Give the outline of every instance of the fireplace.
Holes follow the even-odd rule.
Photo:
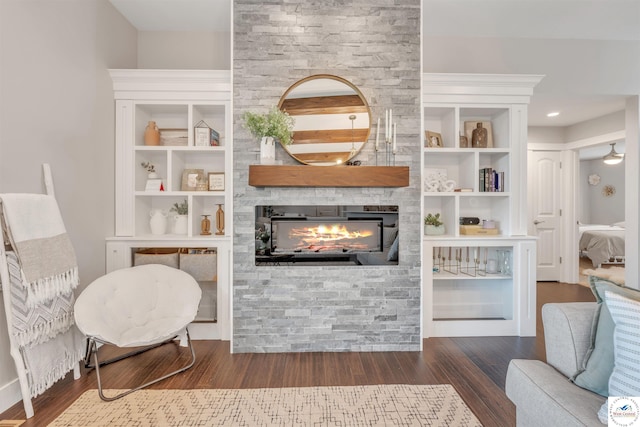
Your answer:
[[[301,219],[293,219],[285,217],[271,217],[271,243],[270,250],[272,254],[294,254],[298,253],[315,254],[370,252],[382,252],[382,232],[383,222],[382,218],[319,218],[314,217]]]
[[[321,206],[256,206],[256,265],[308,265],[312,264],[335,265],[397,265],[397,258],[389,259],[389,250],[397,237],[398,225],[397,207],[363,206]]]

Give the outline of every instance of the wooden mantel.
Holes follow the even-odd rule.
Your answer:
[[[404,187],[409,186],[409,166],[321,166],[299,165],[249,165],[249,185],[256,187]]]

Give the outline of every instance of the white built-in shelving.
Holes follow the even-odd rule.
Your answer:
[[[541,76],[516,75],[423,74],[423,130],[441,134],[441,146],[428,146],[426,139],[422,153],[422,215],[439,213],[445,225],[445,235],[425,236],[423,240],[423,272],[424,336],[434,336],[535,335],[535,240],[526,234],[526,160],[527,103]],[[465,134],[465,122],[491,124],[491,142],[487,148],[471,147],[470,137],[466,147],[459,138]],[[482,235],[461,234],[459,221],[462,216],[494,221],[498,234]],[[486,258],[496,260],[498,251],[508,251],[511,259],[508,274],[486,273]],[[504,180],[499,191],[485,191],[480,178],[481,171],[489,168],[502,174]],[[433,191],[424,180],[434,173],[442,173],[452,182],[449,186],[463,191]],[[464,253],[462,263],[449,257],[450,249]],[[469,263],[475,268],[463,272],[458,268]],[[466,261],[467,251],[471,251],[470,261]],[[445,260],[437,256],[446,252]]]
[[[131,266],[133,262],[133,253],[141,248],[203,248],[217,253],[217,319],[204,319],[190,328],[194,338],[230,339],[229,291],[232,278],[231,268],[233,219],[232,210],[232,144],[231,77],[229,71],[189,70],[135,70],[110,70],[113,83],[115,103],[116,161],[115,188],[115,236],[107,239],[106,267],[108,271]],[[169,213],[172,205],[186,201],[188,206],[187,233],[174,233],[170,216],[165,234],[151,234],[150,212],[159,209]],[[212,191],[182,191],[183,172],[190,169],[202,169],[206,177],[210,173],[224,174],[224,189]],[[144,145],[144,133],[149,121],[154,121],[160,129],[186,129],[187,140],[180,145]],[[220,137],[218,145],[197,146],[193,131],[201,120],[217,131]],[[163,183],[163,191],[147,191],[148,173],[140,164],[151,162]],[[211,222],[211,235],[201,235],[201,221],[204,215],[208,215]],[[216,213],[220,207],[224,213],[224,225],[222,234],[217,234]],[[203,301],[203,307],[208,307],[209,301]]]

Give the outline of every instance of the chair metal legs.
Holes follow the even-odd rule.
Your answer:
[[[173,339],[137,350],[131,352],[105,361],[100,362],[98,358],[98,351],[96,339],[89,338],[87,345],[87,353],[85,359],[85,367],[95,367],[98,386],[98,392],[101,399],[105,401],[114,401],[129,394],[182,372],[187,370],[193,366],[195,362],[195,353],[187,328],[186,332],[188,344],[191,354],[191,360],[186,366],[141,385],[121,393],[112,397],[104,396],[102,386],[100,372],[100,367],[141,353],[172,341]],[[91,354],[93,354],[93,365],[89,365],[89,359]]]

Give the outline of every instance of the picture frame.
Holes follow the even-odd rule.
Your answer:
[[[222,172],[208,172],[208,191],[224,191],[225,187],[225,174]]]
[[[209,137],[210,139],[210,128],[206,127],[194,127],[194,146],[209,146],[210,144]]]
[[[487,129],[487,148],[493,148],[494,146],[492,132],[492,125],[490,121],[476,120],[472,121],[464,121],[464,134],[467,139],[469,148],[478,148],[472,146],[472,134],[478,123],[482,123],[483,128]]]
[[[430,148],[434,148],[443,147],[442,137],[440,133],[435,132],[426,130],[428,131],[425,131],[425,146]]]
[[[181,186],[181,191],[197,191],[197,187],[198,181],[205,181],[205,175],[203,169],[186,169],[183,170]]]
[[[205,146],[220,146],[220,137],[219,133],[208,125],[204,120],[200,120],[194,127],[194,146],[204,147]]]

